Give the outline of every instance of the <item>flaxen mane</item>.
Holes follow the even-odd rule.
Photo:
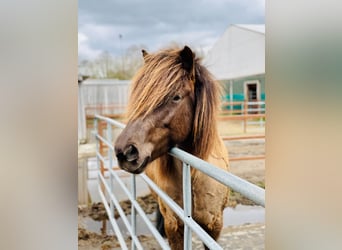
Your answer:
[[[220,88],[219,84],[214,80],[209,72],[200,63],[199,59],[195,57],[194,64],[194,79],[189,79],[189,73],[182,67],[182,63],[179,58],[179,49],[170,49],[151,55],[146,55],[145,59],[145,63],[133,79],[133,85],[131,91],[130,101],[128,105],[128,119],[133,120],[147,115],[154,111],[157,107],[162,105],[167,102],[168,98],[174,94],[179,89],[180,89],[186,80],[191,80],[195,82],[195,112],[192,133],[192,153],[200,158],[205,159],[207,158],[217,138],[216,118],[219,106]]]

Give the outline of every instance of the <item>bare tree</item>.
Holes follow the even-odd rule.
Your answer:
[[[127,79],[131,79],[132,77],[143,63],[143,59],[141,49],[148,49],[143,45],[132,45],[126,49],[124,54],[121,56],[113,56],[107,51],[103,51],[96,59],[92,60],[84,60],[79,63],[79,68],[80,74],[89,76],[93,78],[106,78]]]

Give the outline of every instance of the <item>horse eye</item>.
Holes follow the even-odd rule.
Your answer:
[[[179,95],[175,95],[172,100],[175,102],[177,102],[181,100],[181,96]]]

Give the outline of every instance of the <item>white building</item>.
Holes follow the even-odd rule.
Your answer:
[[[263,100],[265,96],[264,92],[265,84],[265,25],[246,25],[234,24],[229,26],[224,33],[214,45],[205,58],[204,57],[203,63],[215,77],[223,83],[225,87],[227,95],[227,99],[234,100]],[[248,97],[253,97],[252,99]]]

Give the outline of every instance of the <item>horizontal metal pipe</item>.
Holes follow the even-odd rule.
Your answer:
[[[110,174],[112,174],[129,199],[134,207],[135,207],[137,211],[140,215],[143,220],[146,224],[147,226],[162,248],[163,249],[170,249],[170,248],[166,243],[162,236],[159,233],[156,228],[151,222],[149,218],[148,218],[143,210],[137,201],[135,200],[130,192],[120,178],[113,170],[109,169]]]
[[[119,214],[125,225],[132,238],[132,239],[135,243],[138,249],[143,250],[143,248],[139,240],[133,232],[133,230],[130,224],[129,223],[127,218],[118,201],[114,196],[111,191],[109,187],[102,174],[99,171],[99,176],[107,191],[110,197],[110,198],[113,202],[119,213]],[[110,214],[111,218],[113,216],[114,218],[114,215]],[[112,211],[111,209],[110,211]]]
[[[131,205],[131,219],[132,231],[132,235],[136,236],[136,221],[137,217],[136,216],[136,210],[133,205],[132,207]],[[134,199],[135,201],[136,199],[136,179],[135,174],[132,174],[131,177],[131,193]],[[136,249],[135,246],[134,242],[132,242],[131,249],[134,250]],[[111,176],[110,174],[111,178],[113,178],[112,174]]]
[[[124,129],[126,125],[115,120],[110,119],[110,118],[99,115],[95,115],[95,118],[106,121],[108,123],[117,127]]]
[[[255,185],[219,168],[196,157],[178,148],[175,147],[170,150],[170,154],[183,161],[195,168],[203,172],[227,186],[231,187],[233,190],[238,192],[260,205],[265,206],[265,190]],[[96,118],[104,120],[116,126],[123,128],[126,126],[122,123],[118,122],[102,116],[97,115]],[[215,171],[212,170],[215,169]]]
[[[217,167],[188,153],[175,147],[170,150],[170,154],[175,157],[186,163],[199,170],[220,182],[225,185],[230,187],[234,190],[240,193],[249,199],[262,206],[265,206],[265,190],[247,181]]]
[[[105,166],[105,160],[103,156],[98,152],[96,152],[96,156],[104,163]]]
[[[182,181],[183,189],[183,203],[184,217],[187,218],[192,216],[192,197],[191,176],[191,172],[190,165],[183,163],[183,183]],[[184,249],[192,249],[192,233],[188,225],[184,224]]]
[[[101,141],[107,145],[110,149],[114,151],[114,146],[104,138],[98,134],[96,134],[96,138],[100,139]]]
[[[104,205],[106,211],[108,215],[108,217],[114,230],[116,234],[116,236],[119,242],[122,249],[127,250],[128,250],[126,243],[116,222],[114,219],[114,218],[111,213],[110,209],[108,205],[105,197],[102,191],[100,186],[98,186],[98,190],[102,201]]]
[[[205,245],[211,249],[222,249],[215,240],[210,237],[191,217],[184,217],[184,212],[182,208],[175,202],[164,192],[148,177],[144,174],[140,174],[140,175],[143,179],[158,195],[177,215],[178,216],[183,220],[185,224],[189,226],[193,232],[195,232],[198,236],[205,244]]]

